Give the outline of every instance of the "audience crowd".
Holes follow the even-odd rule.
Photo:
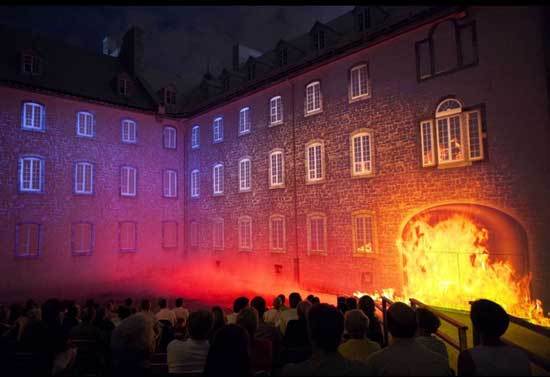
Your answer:
[[[376,312],[375,302],[367,295],[359,299],[339,297],[335,306],[322,302],[312,294],[304,300],[298,292],[288,295],[288,307],[285,295],[275,296],[269,309],[264,297],[237,297],[228,315],[219,305],[207,310],[187,310],[182,298],[177,298],[172,309],[167,299],[161,298],[154,303],[144,298],[137,305],[130,297],[118,305],[113,300],[100,304],[88,299],[82,306],[74,301],[47,300],[40,305],[31,299],[23,305],[0,306],[1,357],[5,375],[108,376],[211,376],[224,375],[263,376],[275,375],[290,376],[351,376],[450,376],[455,374],[467,376],[531,375],[530,362],[524,352],[504,344],[500,338],[508,328],[509,317],[502,307],[488,300],[479,300],[472,303],[471,318],[474,329],[479,335],[480,344],[459,354],[457,371],[451,369],[446,345],[434,335],[441,325],[438,316],[426,308],[414,309],[402,302],[396,302],[389,307],[386,318],[389,339],[384,339],[382,324]]]

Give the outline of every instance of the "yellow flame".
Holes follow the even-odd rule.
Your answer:
[[[408,298],[415,298],[429,305],[465,310],[469,310],[469,301],[484,298],[497,302],[510,314],[544,326],[550,326],[550,318],[545,317],[541,301],[531,298],[529,287],[531,276],[518,277],[513,267],[509,262],[500,261],[490,262],[487,246],[489,235],[487,230],[478,226],[470,219],[462,215],[456,215],[432,225],[424,217],[414,221],[408,228],[402,239],[397,241],[397,246],[404,257],[404,267],[406,278],[402,298],[394,298],[404,302]],[[385,296],[394,300],[393,292]],[[354,296],[361,296],[363,292],[355,292]],[[375,293],[376,299],[381,296]]]

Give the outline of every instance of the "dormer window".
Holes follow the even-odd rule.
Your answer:
[[[119,78],[118,81],[118,92],[120,95],[127,96],[128,94],[128,80],[124,78]]]
[[[230,85],[229,75],[228,77],[227,75],[222,78],[222,85],[224,90],[228,90]]]
[[[255,77],[255,69],[256,67],[254,62],[252,61],[250,61],[248,65],[248,80],[253,80]]]
[[[357,26],[358,31],[364,31],[370,28],[371,24],[370,14],[370,10],[369,8],[365,8],[359,10],[356,16],[356,20]]]
[[[41,59],[37,56],[29,53],[23,55],[22,68],[23,73],[33,75],[39,75],[41,72]]]
[[[314,43],[316,50],[320,50],[324,48],[325,46],[325,34],[324,30],[319,30],[315,33],[314,38]]]
[[[176,93],[173,89],[167,88],[164,91],[164,101],[166,105],[175,105],[176,103]]]
[[[279,62],[280,66],[285,66],[287,63],[288,65],[288,48],[286,47],[281,47],[279,51]]]

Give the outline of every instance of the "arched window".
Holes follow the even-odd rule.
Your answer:
[[[311,183],[322,181],[324,178],[325,171],[324,162],[324,146],[322,141],[312,141],[306,145],[306,182]]]
[[[373,166],[373,140],[372,131],[365,129],[361,129],[352,133],[350,137],[351,158],[352,170],[352,176],[368,176],[372,175],[374,171]]]

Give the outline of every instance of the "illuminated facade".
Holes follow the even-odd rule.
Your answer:
[[[521,276],[532,273],[531,289],[534,296],[550,302],[548,289],[550,237],[546,229],[550,221],[550,160],[547,145],[550,141],[547,76],[548,43],[543,37],[545,14],[540,8],[446,7],[390,9],[360,7],[327,24],[316,23],[308,34],[291,41],[280,41],[275,49],[222,72],[217,78],[207,73],[200,86],[186,95],[174,96],[172,86],[156,92],[139,85],[152,100],[148,105],[86,105],[75,99],[57,99],[50,105],[50,96],[33,92],[33,102],[46,105],[46,132],[37,134],[43,139],[42,149],[19,145],[35,134],[19,129],[21,104],[29,98],[29,90],[2,87],[2,128],[11,152],[0,162],[9,177],[1,187],[6,209],[1,237],[8,246],[2,255],[2,268],[28,273],[37,269],[48,275],[41,262],[59,239],[65,240],[54,262],[72,269],[95,263],[123,266],[110,273],[131,275],[151,259],[151,267],[192,263],[195,258],[245,278],[252,270],[282,281],[296,281],[303,288],[336,294],[392,288],[399,290],[408,283],[403,258],[410,249],[411,231],[420,219],[434,226],[457,215],[466,217],[489,235],[487,240],[475,236],[472,242],[486,242],[489,260],[510,263]],[[62,218],[57,231],[41,230],[44,251],[39,258],[14,258],[16,226],[21,222],[47,224],[45,217]],[[44,156],[46,193],[42,194],[18,193],[18,159],[25,154]],[[70,256],[68,223],[80,221],[95,223],[93,232],[104,235],[89,258]],[[97,112],[94,133],[105,142],[74,148],[76,114],[80,111]],[[131,250],[130,236],[116,236],[111,219],[139,221],[137,235],[150,242],[138,246],[144,253],[118,253],[116,237]],[[80,160],[93,164],[74,168],[83,178],[79,188],[86,189],[90,169],[95,173],[92,198],[73,194],[72,180],[66,172],[63,185],[53,185],[58,170],[69,171]],[[177,222],[177,247],[172,254],[163,249],[161,225],[166,221]],[[460,275],[461,251],[431,249],[443,266],[454,263],[450,273]],[[145,140],[141,151],[121,141],[121,132],[131,139],[132,126],[118,126],[123,117],[138,123],[138,140]],[[138,197],[131,199],[118,195],[118,184],[131,196],[135,171],[119,169],[137,167]],[[165,149],[160,142],[174,134],[163,126],[175,128],[177,150]],[[63,124],[66,133],[48,139],[50,124]],[[51,107],[68,118],[60,123],[51,118]],[[133,235],[132,224],[123,224],[119,234]],[[43,162],[29,160],[22,164],[32,171]],[[59,142],[55,155],[47,148],[48,142]],[[115,88],[122,94],[127,84],[119,80]],[[108,123],[108,133],[101,137],[99,126]],[[95,164],[110,172],[102,179]],[[82,132],[86,132],[88,119],[82,115]],[[132,71],[114,77],[132,79]],[[148,237],[139,231],[152,229]],[[162,197],[177,192],[175,199]],[[103,110],[107,120],[99,122]],[[100,195],[100,188],[112,194]],[[86,147],[95,159],[86,156]]]

